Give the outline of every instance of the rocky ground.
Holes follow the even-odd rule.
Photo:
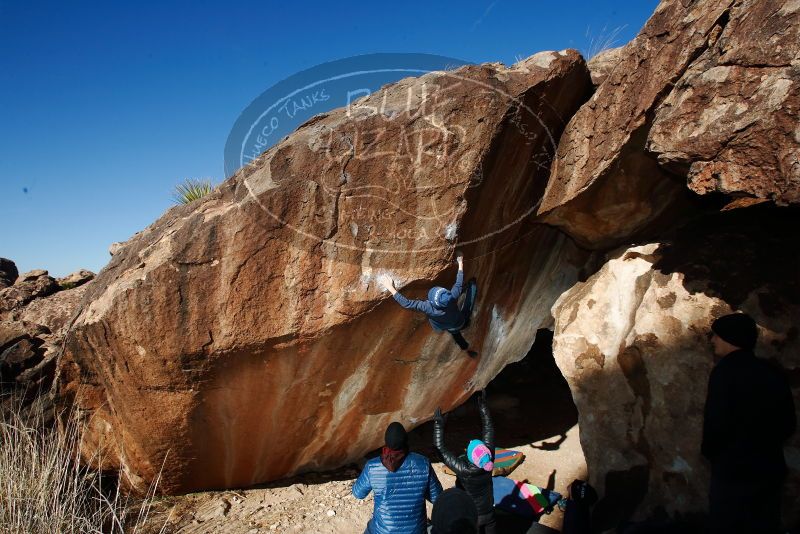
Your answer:
[[[156,502],[147,523],[146,533],[157,532],[163,526],[166,532],[252,534],[271,531],[282,532],[340,534],[362,532],[372,513],[372,497],[360,502],[351,495],[352,485],[361,468],[353,465],[333,472],[307,474],[260,487],[242,490],[198,493],[161,499]],[[517,480],[522,480],[566,494],[566,488],[574,479],[586,477],[586,466],[579,440],[576,411],[568,389],[549,353],[549,332],[543,331],[537,344],[525,360],[510,366],[489,385],[488,394],[495,422],[498,445],[523,451],[527,458],[510,476]],[[452,412],[447,420],[447,442],[455,451],[481,430],[474,402],[468,402]],[[445,488],[454,486],[455,478],[447,473],[432,447],[432,423],[426,423],[411,433],[411,448],[434,459],[434,470]],[[542,518],[540,523],[560,530],[563,514],[557,509],[551,514]]]

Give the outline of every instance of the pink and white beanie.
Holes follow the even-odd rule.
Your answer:
[[[472,463],[478,467],[490,472],[493,470],[492,456],[490,450],[481,440],[474,439],[469,442],[467,449],[467,456]]]

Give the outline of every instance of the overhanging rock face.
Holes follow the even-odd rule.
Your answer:
[[[160,491],[175,492],[250,485],[307,470],[337,466],[379,446],[385,426],[394,419],[411,426],[430,418],[436,406],[451,408],[529,350],[537,328],[551,324],[550,306],[575,280],[584,257],[562,233],[532,223],[534,209],[545,187],[551,158],[566,121],[586,99],[592,85],[585,64],[576,51],[543,52],[509,68],[496,64],[472,66],[399,81],[347,108],[317,116],[199,202],[175,208],[120,247],[90,288],[67,338],[59,378],[61,397],[73,401],[85,416],[89,430],[83,454],[105,451],[104,467],[124,469],[130,485],[141,490],[161,472]],[[452,284],[454,249],[465,251],[467,276],[476,276],[480,294],[472,325],[464,334],[481,356],[473,360],[460,352],[448,335],[435,334],[421,317],[398,307],[376,283],[377,275],[390,272],[408,296],[421,297],[432,283]]]
[[[800,97],[800,8],[796,2],[773,2],[713,0],[694,2],[663,0],[637,37],[619,51],[619,60],[590,99],[571,120],[562,138],[539,213],[550,223],[563,229],[588,248],[603,249],[648,236],[675,223],[697,197],[686,188],[700,194],[719,192],[773,200],[784,205],[800,199],[800,133],[797,129]]]

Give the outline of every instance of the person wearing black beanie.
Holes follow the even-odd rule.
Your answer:
[[[408,436],[406,431],[402,424],[398,422],[392,422],[387,428],[385,432],[385,445],[391,448],[399,450],[404,449],[408,450]]]
[[[749,315],[742,313],[736,313],[723,316],[714,321],[711,328],[713,333],[726,342],[740,349],[744,349],[752,351],[755,347],[758,336],[758,330],[755,322]]]
[[[380,456],[367,461],[360,475],[353,485],[352,492],[357,499],[364,499],[372,492],[374,496],[373,514],[366,527],[366,534],[390,534],[394,533],[423,534],[426,530],[426,500],[434,503],[442,491],[442,487],[428,459],[420,454],[409,452],[407,432],[401,423],[393,422],[386,428],[384,436],[385,440]]]
[[[396,472],[402,465],[409,451],[407,433],[401,423],[397,422],[393,422],[386,428],[385,435],[384,446],[381,451],[381,463],[391,472]]]
[[[796,420],[794,403],[788,381],[780,370],[765,360],[756,357],[753,351],[758,338],[758,329],[754,320],[746,314],[736,313],[717,318],[711,326],[710,338],[716,363],[710,375],[705,409],[701,452],[711,463],[711,481],[709,495],[709,510],[712,532],[729,534],[758,532],[763,533],[780,532],[780,513],[781,487],[786,471],[782,443],[795,432]]]

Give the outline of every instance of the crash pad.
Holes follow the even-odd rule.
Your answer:
[[[558,492],[553,491],[520,481],[516,481],[502,476],[493,477],[493,492],[495,503],[495,507],[517,515],[528,517],[537,517],[545,513],[549,513],[562,497]]]

